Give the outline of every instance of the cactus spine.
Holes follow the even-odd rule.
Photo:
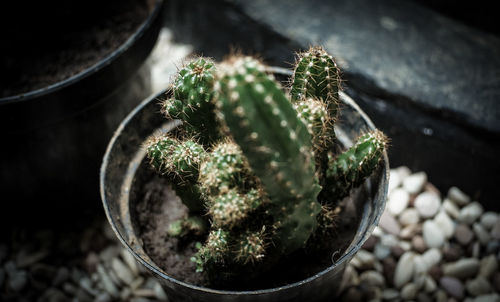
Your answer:
[[[205,231],[197,217],[201,206],[211,222],[206,241],[192,260],[196,262],[198,271],[204,271],[214,278],[231,277],[259,270],[270,265],[281,255],[285,255],[310,245],[310,239],[331,236],[339,210],[335,204],[348,194],[351,188],[358,186],[376,169],[382,155],[386,140],[380,131],[366,133],[347,151],[337,154],[334,124],[338,111],[339,71],[332,57],[319,47],[315,47],[299,55],[290,91],[291,99],[257,59],[249,57],[231,57],[216,68],[209,59],[199,58],[189,63],[180,71],[173,88],[173,97],[164,103],[163,109],[168,117],[184,120],[182,128],[173,135],[150,139],[147,151],[152,166],[173,180],[175,190],[194,215],[173,223],[167,232],[171,236],[185,237]]]

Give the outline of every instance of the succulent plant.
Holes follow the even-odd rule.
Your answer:
[[[192,260],[197,263],[197,271],[206,271],[211,278],[229,278],[245,273],[265,270],[280,257],[305,247],[314,233],[328,234],[335,226],[339,201],[348,195],[351,189],[360,185],[377,167],[386,144],[386,137],[379,130],[362,134],[355,145],[342,153],[335,137],[334,125],[339,109],[339,94],[340,84],[339,71],[332,57],[318,46],[299,54],[289,90],[281,87],[261,62],[251,57],[233,56],[217,66],[208,59],[200,58],[193,60],[180,70],[172,88],[173,98],[164,101],[163,110],[168,117],[183,120],[183,124],[176,133],[152,138],[147,142],[147,154],[151,164],[158,172],[169,176],[177,193],[193,215],[174,222],[166,232],[171,236],[187,237],[205,232],[206,240]],[[211,224],[208,229],[199,218],[200,213],[208,217]]]

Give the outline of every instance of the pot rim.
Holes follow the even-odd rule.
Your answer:
[[[368,237],[366,235],[353,244],[353,242],[340,258],[327,268],[303,280],[277,287],[265,289],[240,291],[223,290],[219,290],[195,285],[178,280],[168,275],[158,268],[152,265],[135,252],[122,235],[116,228],[116,223],[111,214],[105,194],[105,177],[111,151],[116,141],[121,134],[123,130],[139,111],[140,111],[149,103],[156,100],[168,90],[168,88],[149,97],[140,103],[133,111],[129,113],[116,130],[107,147],[100,170],[100,193],[104,208],[108,221],[119,240],[138,261],[156,275],[178,285],[186,287],[192,290],[213,294],[242,296],[243,295],[257,295],[273,293],[300,286],[308,283],[331,271],[355,254],[361,247]],[[341,91],[339,94],[341,101],[347,104],[357,111],[370,129],[376,129],[376,127],[366,114],[348,95]],[[384,150],[383,155],[383,159],[385,171],[385,175],[381,174],[388,182],[389,176],[389,165],[387,152]],[[291,75],[292,71],[279,67],[268,67],[268,71],[280,74]],[[374,223],[370,226],[367,234],[371,234],[374,228],[378,223],[383,212],[381,209],[375,216]],[[388,186],[383,186],[383,195],[387,196],[388,190]],[[386,198],[384,198],[381,206],[385,209]]]
[[[141,36],[151,27],[157,16],[161,11],[163,0],[155,0],[154,6],[148,16],[140,25],[132,35],[123,43],[109,54],[103,57],[96,63],[76,74],[50,85],[23,93],[0,98],[0,106],[2,105],[27,101],[58,91],[73,84],[93,75],[106,66],[112,63],[140,39]]]

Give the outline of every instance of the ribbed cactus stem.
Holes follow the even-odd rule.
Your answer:
[[[228,140],[215,145],[212,151],[201,164],[200,168],[199,181],[204,192],[208,195],[217,195],[226,192],[231,188],[239,185],[248,172],[246,161],[238,145],[233,142]]]
[[[209,209],[209,213],[212,219],[212,222],[215,227],[222,227],[230,229],[237,226],[240,226],[243,221],[248,218],[250,213],[260,206],[261,200],[257,190],[251,189],[247,194],[239,194],[235,188],[227,192],[216,197],[210,202]]]
[[[209,234],[206,243],[202,246],[200,248],[196,255],[190,260],[195,262],[197,266],[197,272],[201,272],[205,270],[209,271],[214,268],[218,265],[223,265],[226,261],[227,256],[230,250],[230,236],[229,232],[221,229],[213,229]]]
[[[274,214],[279,220],[277,233],[279,245],[284,253],[289,253],[303,246],[316,226],[316,214],[320,211],[320,206],[316,199],[320,189],[315,173],[311,136],[303,122],[299,119],[292,105],[276,82],[264,72],[264,66],[251,57],[234,57],[220,67],[218,76],[219,80],[215,86],[217,98],[216,104],[218,118],[240,146],[247,159],[252,170],[261,181],[274,207]]]
[[[368,177],[373,173],[382,157],[383,151],[388,140],[382,132],[375,130],[362,135],[353,146],[346,151],[336,157],[331,156],[329,160],[329,164],[326,175],[327,179],[326,193],[329,199],[334,201],[339,200],[349,195],[350,189],[358,186]]]
[[[312,137],[312,141],[315,153],[324,152],[332,140],[331,132],[334,134],[333,121],[328,112],[327,107],[321,100],[313,98],[306,98],[295,103],[294,107],[299,117],[307,127],[308,130]]]
[[[298,101],[310,97],[321,99],[327,106],[331,118],[335,119],[338,111],[340,82],[340,72],[332,56],[327,53],[323,48],[317,46],[311,47],[308,51],[298,54],[291,90],[291,96],[293,101]]]
[[[237,250],[235,257],[236,261],[243,264],[247,264],[249,263],[253,264],[262,260],[266,253],[266,242],[264,232],[265,234],[265,228],[261,229],[263,230],[252,232],[247,232],[242,235],[236,242]]]
[[[206,58],[201,57],[191,61],[180,70],[172,88],[173,92],[173,98],[169,99],[164,102],[162,110],[168,118],[183,120],[186,124],[185,129],[190,136],[197,135],[202,143],[207,144],[218,138],[219,136],[216,130],[217,126],[213,112],[213,105],[210,101],[213,96],[213,89],[215,68],[213,62]]]

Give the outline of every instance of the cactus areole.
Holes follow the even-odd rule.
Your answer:
[[[172,98],[163,102],[162,111],[168,119],[181,119],[184,123],[172,133],[150,138],[146,144],[148,157],[152,167],[170,180],[177,194],[189,209],[189,215],[171,224],[167,232],[168,236],[181,237],[195,236],[204,240],[198,244],[198,252],[191,260],[196,263],[198,272],[207,274],[210,279],[236,278],[243,274],[258,274],[270,268],[281,257],[322,241],[317,238],[334,233],[338,203],[372,174],[379,164],[387,139],[380,131],[361,133],[357,143],[342,153],[335,136],[334,124],[339,110],[340,73],[334,59],[319,47],[314,47],[303,53],[299,53],[290,87],[282,88],[260,61],[252,57],[234,56],[217,65],[207,58],[195,58],[180,70],[172,87]]]

